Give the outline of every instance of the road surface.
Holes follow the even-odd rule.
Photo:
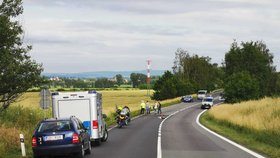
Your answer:
[[[186,110],[180,112],[166,120],[162,125],[161,140],[162,158],[237,158],[253,158],[255,157],[242,150],[226,142],[201,128],[196,122],[197,115],[202,111],[200,108],[200,103],[195,102],[193,103],[180,103],[163,109],[163,113],[167,116],[181,109],[188,107]],[[107,142],[103,143],[99,146],[95,146],[91,155],[86,155],[85,158],[157,158],[157,148],[159,124],[163,121],[157,116],[157,115],[152,114],[139,117],[123,128],[115,128],[109,131],[109,137]]]

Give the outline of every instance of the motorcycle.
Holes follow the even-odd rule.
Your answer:
[[[116,118],[117,124],[119,128],[123,128],[121,127],[128,124],[127,120],[127,116],[125,114],[119,113],[121,114],[118,114]]]
[[[129,125],[127,124],[131,121],[130,116],[130,109],[126,106],[122,109],[116,108],[116,116],[117,114],[116,120],[119,128],[120,128],[124,125]]]

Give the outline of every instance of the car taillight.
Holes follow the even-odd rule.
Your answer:
[[[37,142],[36,137],[33,137],[32,140],[32,147],[36,147],[37,146]]]
[[[93,120],[92,123],[93,128],[92,126],[93,129],[98,129],[98,121],[97,120]]]
[[[75,133],[74,133],[72,137],[72,142],[73,144],[81,142],[79,140],[79,135]]]

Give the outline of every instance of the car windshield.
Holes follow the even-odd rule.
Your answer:
[[[187,96],[184,98],[192,98],[192,96]]]
[[[71,126],[71,125],[70,121],[64,120],[66,121],[57,121],[43,122],[41,123],[38,129],[38,132],[48,132],[63,131],[67,131],[72,129]]]

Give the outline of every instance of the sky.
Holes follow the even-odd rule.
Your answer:
[[[43,64],[44,72],[71,73],[77,72],[110,71],[142,70],[146,69],[147,60],[151,59],[151,69],[158,70],[171,70],[175,56],[175,51],[179,48],[185,49],[191,54],[197,54],[200,56],[208,56],[212,58],[211,62],[221,64],[224,60],[225,53],[229,51],[231,45],[234,40],[238,42],[247,41],[264,41],[274,56],[274,63],[280,71],[280,0],[23,0],[24,12],[20,19],[20,21],[25,31],[24,36],[25,43],[30,44],[34,47],[30,53],[31,57],[39,63]]]

